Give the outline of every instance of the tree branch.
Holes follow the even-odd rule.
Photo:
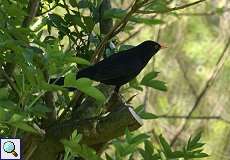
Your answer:
[[[208,12],[194,13],[177,13],[178,16],[210,16],[219,14],[219,12],[215,10],[215,11]],[[229,12],[230,10],[230,8],[228,8],[224,10],[220,13]]]
[[[167,9],[163,11],[158,12],[160,11],[152,11],[138,10],[137,13],[146,14],[160,13],[164,14],[162,13],[167,13],[173,11],[184,9],[197,4],[203,2],[207,0],[199,0],[197,1],[196,1],[192,3],[186,4],[178,7],[170,8]]]
[[[123,44],[126,43],[126,42],[134,37],[139,34],[142,28],[141,28],[136,31],[132,33],[126,38],[120,41],[119,44]]]
[[[130,106],[126,106],[125,105],[121,106],[115,106],[121,109],[114,112],[112,112],[108,115],[104,117],[98,118],[92,118],[81,120],[70,120],[52,127],[48,130],[47,134],[50,134],[58,139],[63,138],[68,138],[76,128],[83,136],[82,143],[86,144],[90,146],[107,142],[112,139],[120,136],[124,134],[124,132],[127,127],[132,131],[137,129],[142,126],[142,121],[140,117],[136,114]]]
[[[28,6],[28,14],[25,18],[22,24],[22,27],[28,27],[32,20],[36,15],[37,11],[39,7],[40,0],[30,0]]]
[[[194,120],[220,120],[225,122],[229,124],[230,124],[230,121],[227,120],[222,118],[221,116],[196,116],[180,115],[159,115],[158,118],[173,119],[179,119]]]
[[[74,130],[77,129],[78,133],[82,134],[83,138],[80,143],[85,144],[92,147],[96,146],[98,144],[102,144],[107,142],[112,139],[123,135],[126,128],[127,128],[131,131],[135,130],[142,126],[142,121],[140,117],[136,114],[130,106],[121,105],[123,106],[115,106],[121,109],[110,113],[106,117],[96,118],[92,118],[80,120],[69,120],[59,123],[54,124],[56,125],[51,126],[47,132],[46,139],[40,141],[36,145],[37,147],[32,156],[31,159],[35,160],[46,159],[50,159],[55,157],[56,155],[64,150],[63,145],[58,141],[63,138],[68,139]],[[31,139],[32,142],[36,142],[35,140]],[[45,151],[45,153],[43,154],[40,153]],[[32,145],[35,146],[35,144]]]
[[[108,41],[122,30],[125,26],[127,24],[128,20],[132,15],[134,13],[144,4],[148,2],[148,0],[144,0],[143,2],[138,2],[140,1],[136,0],[131,8],[131,9],[119,22],[114,25],[114,26],[105,36],[96,49],[91,59],[91,63],[95,63],[99,61],[101,57],[99,56],[98,56],[102,51],[105,45]]]

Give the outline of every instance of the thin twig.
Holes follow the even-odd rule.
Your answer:
[[[180,115],[170,115],[172,116],[168,115],[159,115],[158,118],[173,119],[181,119],[192,120],[196,119],[194,120],[220,120],[230,124],[230,121],[227,120],[222,118],[221,116],[196,116]]]
[[[13,81],[11,79],[2,67],[2,64],[0,67],[0,71],[8,83],[15,92],[19,95],[20,95],[20,92]]]
[[[132,33],[126,38],[123,40],[119,42],[119,44],[123,44],[134,37],[140,33],[141,28],[136,31]]]
[[[36,15],[37,11],[39,7],[40,0],[30,0],[28,4],[28,14],[25,18],[22,24],[22,27],[28,27],[31,22]]]
[[[41,16],[51,11],[56,8],[59,4],[60,3],[57,3],[49,9],[38,15],[39,16]]]
[[[143,10],[138,10],[137,13],[146,14],[161,13],[167,13],[173,11],[184,9],[197,4],[203,2],[207,0],[199,0],[197,1],[196,1],[192,3],[186,4],[178,7],[168,8],[166,10],[162,11],[151,11],[145,10],[147,11]]]
[[[178,16],[210,16],[219,14],[219,12],[215,10],[215,11],[208,12],[194,13],[177,13]],[[224,10],[220,13],[229,12],[230,10],[230,8],[228,8]]]

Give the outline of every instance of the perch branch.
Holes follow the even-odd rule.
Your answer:
[[[48,134],[52,136],[59,138],[57,139],[64,138],[68,138],[75,129],[77,129],[79,133],[83,134],[83,138],[81,142],[90,146],[97,144],[108,142],[110,140],[116,137],[118,137],[124,134],[124,132],[127,127],[132,131],[137,129],[142,126],[142,122],[141,118],[137,115],[131,107],[123,105],[124,106],[120,106],[120,109],[114,112],[112,112],[106,116],[98,119],[99,118],[92,118],[81,120],[77,120],[73,121],[73,120],[66,121],[53,127],[52,127],[48,130]]]

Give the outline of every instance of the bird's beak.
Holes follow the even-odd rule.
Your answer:
[[[161,44],[160,43],[161,49],[169,48],[168,47],[168,46]]]

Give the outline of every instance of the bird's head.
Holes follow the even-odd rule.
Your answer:
[[[140,45],[144,45],[142,46],[149,50],[153,51],[155,53],[159,51],[161,49],[167,48],[167,46],[160,44],[154,41],[148,40],[149,41],[145,41]]]

